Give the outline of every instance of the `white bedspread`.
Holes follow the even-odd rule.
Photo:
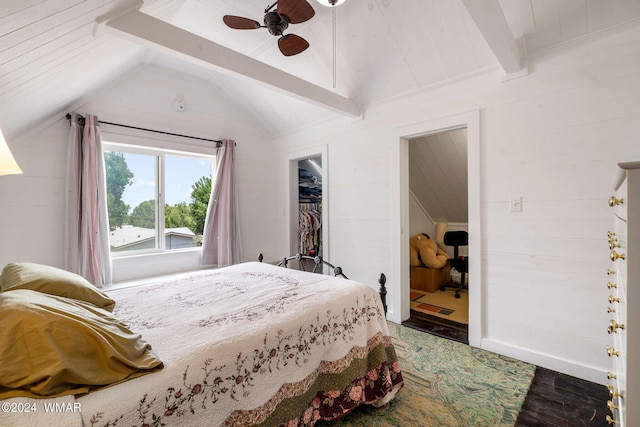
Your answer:
[[[328,372],[341,372],[353,358],[364,358],[373,343],[390,340],[379,297],[374,289],[364,284],[331,276],[307,273],[256,262],[194,273],[174,281],[165,281],[110,291],[109,295],[117,302],[114,313],[147,341],[165,364],[163,370],[78,398],[85,427],[161,425],[188,426],[212,426],[263,421],[281,400],[302,393],[317,375]]]

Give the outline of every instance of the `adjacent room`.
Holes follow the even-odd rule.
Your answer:
[[[87,426],[144,425],[370,425],[505,426],[640,425],[639,325],[640,275],[636,252],[640,238],[640,3],[636,0],[203,0],[21,0],[0,4],[0,377],[0,425]]]
[[[434,326],[432,332],[453,331],[452,337],[468,343],[469,305],[468,278],[468,206],[467,137],[465,128],[427,134],[409,141],[409,176],[410,266],[410,324],[417,322],[428,322]]]

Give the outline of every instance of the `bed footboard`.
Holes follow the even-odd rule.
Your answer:
[[[299,262],[300,268],[301,270],[316,273],[321,273],[324,266],[328,267],[332,272],[335,277],[339,276],[348,279],[348,278],[343,272],[341,267],[333,265],[321,257],[317,256],[313,257],[305,255],[299,254],[300,253],[287,257],[285,257],[278,261],[275,265],[288,268],[289,261],[295,260]],[[386,277],[384,273],[381,273],[378,280],[380,286],[379,289],[379,294],[383,305],[385,316],[387,312],[386,296],[387,294],[386,283]],[[313,261],[313,269],[310,270],[306,270],[304,260],[308,260]],[[258,262],[263,262],[264,258],[263,254],[261,252],[258,257]]]

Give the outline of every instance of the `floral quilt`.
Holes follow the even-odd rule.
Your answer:
[[[372,287],[355,281],[252,262],[213,270],[200,271],[176,278],[108,292],[116,302],[115,315],[146,340],[164,363],[164,370],[78,398],[85,427],[144,426],[238,426],[257,425],[312,426],[319,420],[336,419],[364,404],[382,405],[388,402],[403,385],[401,372],[388,330],[379,296]]]

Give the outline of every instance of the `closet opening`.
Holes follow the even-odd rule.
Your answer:
[[[322,160],[320,156],[304,159],[298,161],[298,247],[296,253],[312,257],[323,257],[322,226],[322,193],[323,183]],[[313,270],[313,261],[309,260],[303,260],[305,269],[309,270]]]
[[[297,154],[289,158],[290,181],[290,254],[299,254],[312,257],[319,257],[331,261],[328,257],[328,230],[327,221],[328,217],[327,188],[326,148]],[[313,260],[304,260],[303,265],[293,260],[290,268],[303,268],[309,271],[313,270],[314,266]]]

